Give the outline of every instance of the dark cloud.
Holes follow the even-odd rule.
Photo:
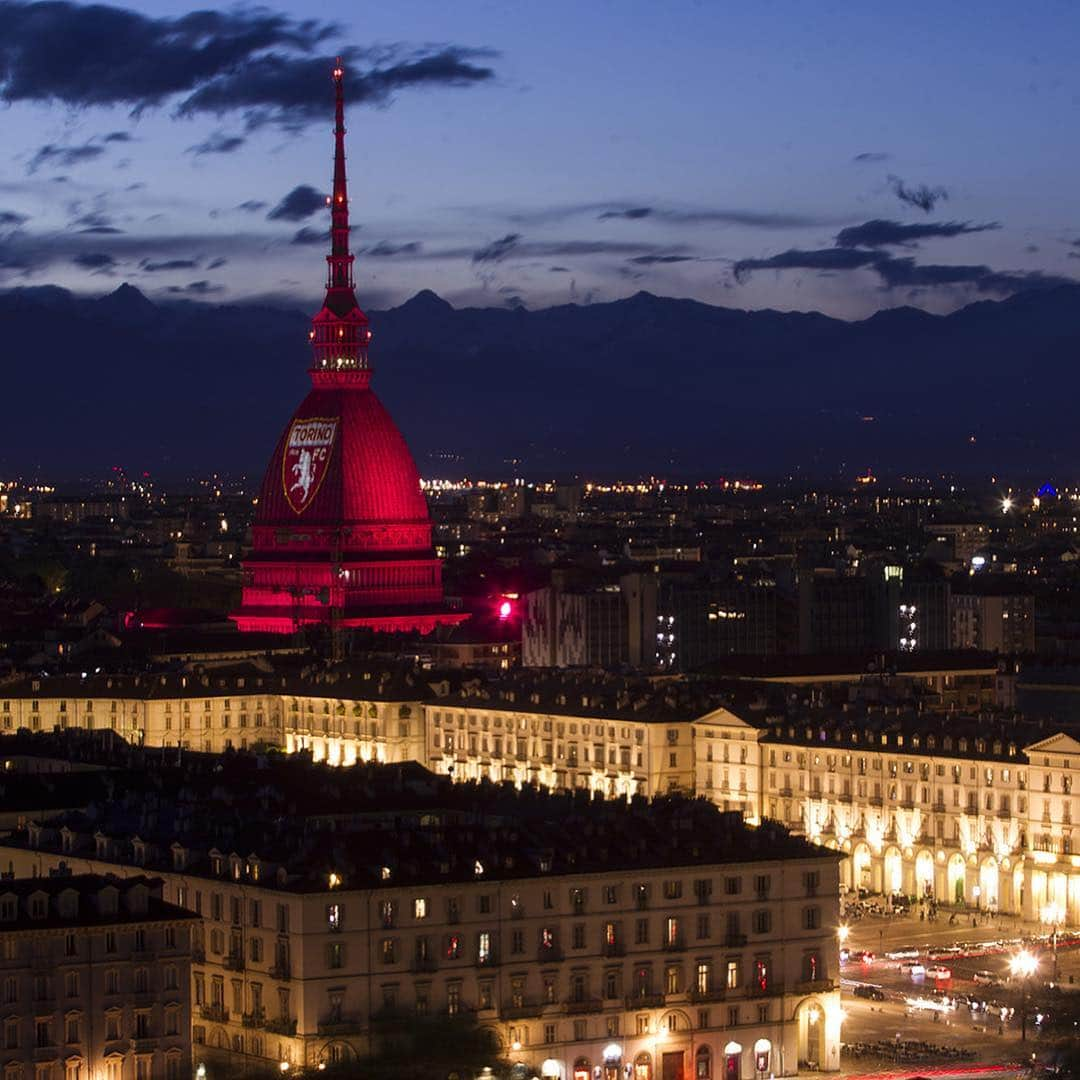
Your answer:
[[[177,99],[180,114],[244,112],[250,125],[271,121],[293,125],[325,116],[331,56],[316,56],[321,45],[342,33],[338,26],[315,19],[296,19],[258,6],[227,11],[198,10],[173,18],[153,18],[136,11],[108,4],[82,5],[67,0],[33,3],[22,0],[0,0],[0,101],[58,101],[71,107],[128,105],[135,112]],[[384,103],[399,89],[417,86],[463,86],[491,80],[495,72],[481,61],[492,59],[492,52],[447,44],[411,50],[401,46],[362,50],[351,47],[340,50],[350,73],[351,100]]]
[[[43,167],[57,168],[74,166],[100,157],[105,153],[105,146],[89,142],[78,146],[64,146],[53,144],[45,144],[37,150],[27,167],[27,171],[32,173]],[[0,17],[2,17],[2,5],[0,5]],[[2,45],[0,45],[0,56],[2,56]]]
[[[295,233],[290,241],[292,244],[303,245],[325,244],[328,240],[329,234],[329,229],[314,229],[308,226],[304,226]]]
[[[854,156],[853,162],[862,164],[871,163],[879,163],[887,160],[892,156],[886,152],[863,152]]]
[[[267,220],[281,220],[293,222],[302,221],[326,207],[326,196],[309,185],[299,185],[290,191],[267,215]]]
[[[816,250],[804,250],[792,249],[767,258],[738,260],[732,267],[736,280],[743,281],[753,271],[771,269],[853,270],[872,264],[882,258],[880,253],[842,248],[831,248]]]
[[[170,286],[164,291],[176,295],[183,295],[204,296],[224,292],[225,288],[222,284],[215,284],[205,280],[196,280],[184,286]]]
[[[510,233],[497,240],[475,251],[472,256],[472,263],[497,262],[503,260],[517,248],[521,240],[521,233]]]
[[[648,217],[653,214],[653,207],[635,207],[622,210],[609,210],[604,212],[599,215],[598,220],[622,219],[633,220],[637,220]]]
[[[634,257],[627,260],[628,262],[638,265],[657,265],[677,263],[696,260],[693,256],[666,254],[648,254]]]
[[[892,191],[901,202],[920,209],[927,213],[932,212],[938,202],[948,200],[949,194],[946,188],[940,186],[930,187],[925,184],[909,188],[900,177],[890,176],[889,180]]]
[[[27,216],[13,211],[6,211],[0,211],[0,227],[17,227],[25,223],[29,220]]]
[[[680,252],[679,248],[666,245],[662,248],[652,244],[629,242],[578,240],[550,241],[525,241],[520,233],[510,233],[471,253],[471,261],[475,264],[500,262],[511,256],[518,258],[532,257],[549,258],[561,258],[611,255],[627,257],[634,256],[672,256],[671,262]],[[461,253],[457,251],[430,252],[428,258],[448,258],[459,257]]]
[[[198,156],[213,154],[225,154],[234,152],[244,145],[247,140],[244,136],[230,135],[220,131],[213,133],[201,142],[187,148],[186,152]]]
[[[362,250],[363,254],[376,257],[390,257],[400,255],[414,255],[420,253],[422,246],[420,242],[410,242],[395,244],[385,241],[380,242],[368,248]]]
[[[1025,252],[1029,254],[1033,254],[1037,253],[1041,250],[1037,245],[1033,244],[1029,244],[1024,247]]]
[[[80,268],[97,272],[109,272],[117,265],[116,259],[110,254],[98,252],[77,253],[71,261]]]
[[[219,256],[211,260],[207,265],[206,269],[211,270],[223,267],[228,263],[228,258]]]
[[[161,261],[142,260],[139,268],[146,272],[156,272],[195,269],[200,265],[193,259],[173,259]]]
[[[523,297],[516,293],[512,293],[504,297],[504,305],[513,310],[525,310],[527,305]]]
[[[254,57],[243,65],[205,82],[178,106],[181,116],[201,112],[219,114],[242,109],[249,130],[270,123],[292,127],[325,117],[327,109],[326,73],[330,65],[329,58],[310,59],[273,53]],[[348,92],[350,103],[385,104],[397,90],[423,86],[465,86],[494,79],[494,69],[473,61],[492,58],[495,54],[489,50],[449,46],[409,50],[396,46],[370,51],[343,49],[343,58],[348,71]]]
[[[129,143],[134,141],[133,135],[125,131],[114,131],[101,136],[101,141],[105,143]]]
[[[1076,284],[1071,278],[1037,272],[1001,272],[984,265],[919,265],[910,257],[900,258],[886,258],[876,268],[887,288],[941,286],[969,286],[980,292],[1003,295],[1057,287],[1064,284]]]
[[[263,209],[268,205],[265,201],[255,200],[248,200],[238,205],[237,209],[252,213],[257,212]]]
[[[614,201],[602,203],[571,204],[532,210],[515,211],[506,215],[507,220],[520,224],[544,224],[562,221],[585,215],[595,216],[599,220],[631,221],[654,220],[678,226],[727,225],[770,229],[775,228],[795,228],[836,224],[834,220],[788,212],[764,211],[703,207],[666,207]]]
[[[796,269],[831,271],[870,269],[876,273],[885,289],[954,286],[971,288],[982,293],[1007,295],[1018,292],[1049,288],[1072,282],[1069,278],[1035,272],[1001,272],[984,265],[920,265],[911,257],[894,257],[880,251],[838,247],[811,251],[790,250],[768,258],[739,260],[733,267],[735,280],[743,282],[752,271],[767,269],[781,270]]]
[[[935,238],[946,238],[998,229],[1000,226],[996,223],[974,225],[969,222],[955,222],[912,224],[905,224],[889,220],[875,219],[861,224],[843,229],[836,235],[836,244],[840,247],[864,247],[913,246],[920,240]]]
[[[549,272],[554,273],[567,273],[571,271],[568,267],[556,265],[549,267]]]
[[[124,230],[116,226],[113,219],[100,210],[93,210],[78,215],[69,223],[69,227],[76,228],[82,233],[94,235],[117,235],[122,234]],[[69,209],[73,212],[81,205],[77,202],[69,205]]]

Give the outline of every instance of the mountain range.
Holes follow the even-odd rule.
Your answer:
[[[816,314],[739,310],[642,293],[609,303],[539,309],[455,308],[426,289],[397,308],[371,313],[374,387],[405,434],[424,476],[756,476],[852,477],[868,468],[883,476],[991,476],[1073,479],[1080,449],[1075,403],[1080,395],[1080,286],[1065,286],[975,303],[942,317],[909,307],[888,309],[857,323]],[[308,313],[279,306],[152,301],[128,284],[107,295],[88,299],[55,287],[13,289],[0,295],[0,328],[6,386],[0,476],[87,477],[117,464],[167,477],[261,471],[286,420],[306,391]]]

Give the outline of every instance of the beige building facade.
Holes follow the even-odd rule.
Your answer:
[[[168,900],[203,917],[192,943],[191,1006],[194,1061],[241,1067],[315,1066],[346,1063],[369,1050],[379,1024],[411,1017],[466,1015],[492,1034],[501,1056],[563,1080],[623,1079],[628,1066],[637,1080],[727,1080],[839,1068],[838,859],[813,848],[789,857],[656,869],[487,880],[479,863],[471,880],[397,886],[389,869],[380,889],[353,889],[331,877],[321,891],[297,892],[257,857],[210,851],[210,876],[189,873],[186,850],[174,844],[173,871],[160,873]],[[20,875],[46,875],[62,863],[76,873],[141,874],[143,869],[121,856],[119,839],[37,829],[27,846],[0,846],[0,860]]]

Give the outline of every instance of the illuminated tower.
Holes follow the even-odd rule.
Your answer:
[[[326,298],[312,325],[312,389],[291,418],[276,447],[263,480],[253,531],[253,549],[245,562],[242,604],[231,617],[243,631],[291,632],[307,624],[430,632],[438,625],[460,623],[466,615],[444,608],[440,563],[432,550],[430,522],[416,467],[402,435],[370,387],[369,320],[355,300],[345,164],[343,70],[339,62],[333,73],[336,95],[335,153]]]

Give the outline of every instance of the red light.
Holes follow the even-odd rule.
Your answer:
[[[511,616],[513,610],[513,606],[509,600],[503,600],[499,606],[498,613],[500,619],[505,620]]]

